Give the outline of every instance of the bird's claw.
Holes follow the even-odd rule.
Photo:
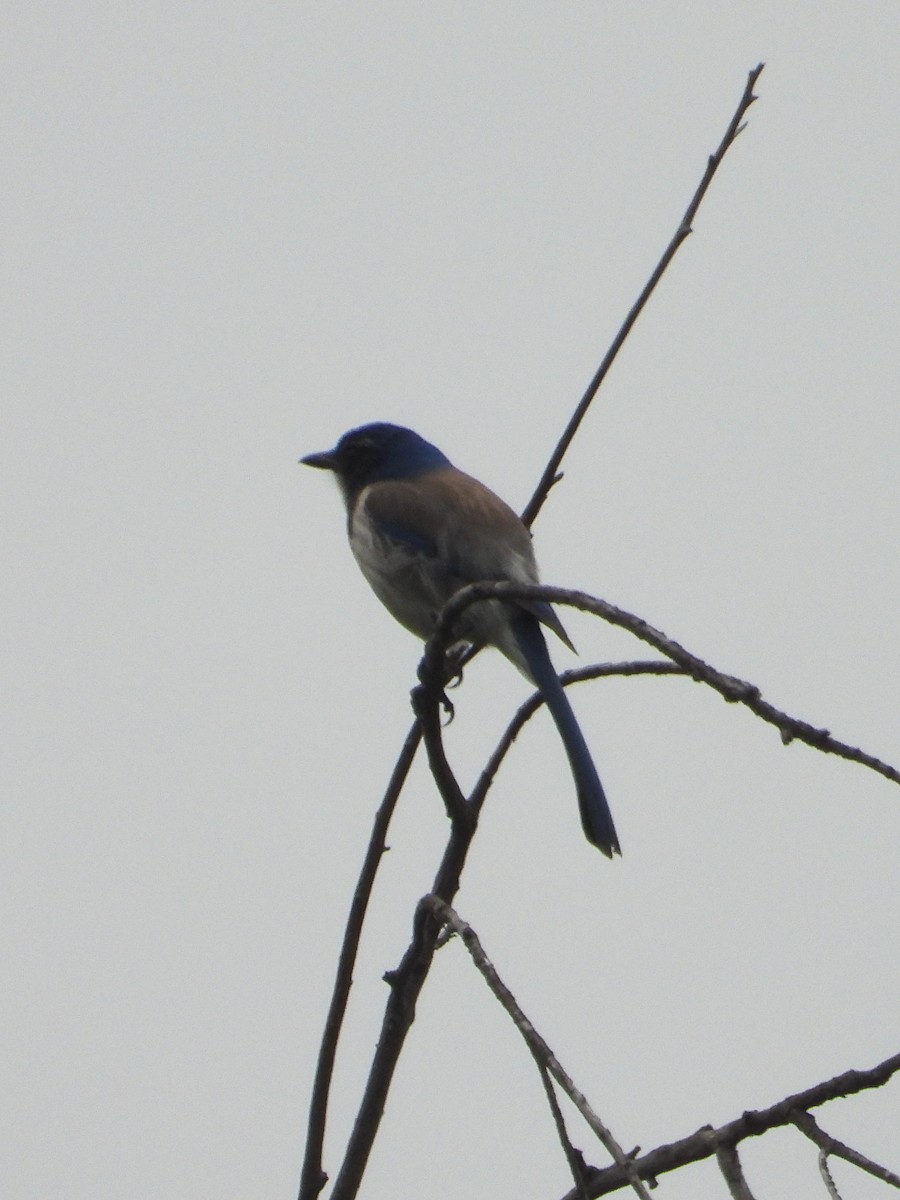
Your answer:
[[[458,688],[463,681],[463,667],[470,648],[470,642],[457,642],[447,650],[445,657],[445,664],[447,679],[446,688]]]
[[[455,707],[448,697],[445,690],[441,689],[440,700],[441,707],[446,715],[446,719],[443,725],[444,728],[448,727],[452,722],[455,716]]]
[[[436,694],[441,708],[447,716],[444,727],[448,726],[455,717],[455,707],[447,696],[443,687],[437,690],[432,682],[423,680],[420,671],[420,684],[413,688],[411,695],[413,710],[420,719],[425,713],[429,698]]]

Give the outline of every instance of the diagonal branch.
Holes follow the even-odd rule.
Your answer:
[[[449,906],[431,894],[419,903],[428,909],[459,936],[492,992],[510,1016],[540,1067],[551,1075],[628,1178],[636,1193],[643,1200],[650,1200],[648,1193],[631,1167],[631,1160],[585,1097],[562,1067],[552,1050],[527,1017],[487,956],[475,931]]]
[[[441,924],[428,911],[417,909],[410,943],[398,967],[384,976],[390,988],[379,1036],[362,1098],[341,1166],[332,1190],[332,1200],[349,1200],[357,1195],[384,1110],[393,1077],[406,1037],[415,1018],[416,1005],[437,947]],[[454,820],[451,824],[449,839],[431,890],[449,904],[459,889],[461,873],[477,826],[475,822]]]
[[[900,1190],[900,1176],[863,1155],[859,1152],[825,1132],[818,1124],[811,1114],[805,1111],[797,1111],[792,1116],[793,1123],[820,1148],[822,1155],[833,1155],[840,1158]]]
[[[557,1134],[575,1183],[575,1189],[581,1200],[589,1200],[583,1182],[584,1164],[583,1155],[572,1143],[569,1137],[564,1118],[550,1075],[546,1067],[536,1058],[539,1075],[556,1128]],[[638,1180],[638,1186],[643,1186]]]
[[[745,1139],[763,1134],[770,1129],[794,1123],[796,1114],[821,1105],[833,1099],[854,1095],[862,1091],[882,1086],[900,1069],[900,1052],[867,1070],[851,1070],[788,1097],[766,1109],[746,1111],[738,1118],[718,1128],[707,1126],[676,1142],[662,1145],[630,1162],[641,1178],[651,1181],[661,1174],[714,1156],[722,1146],[735,1146]],[[629,1180],[621,1168],[617,1166],[592,1171],[587,1182],[590,1197],[606,1195],[628,1185]],[[566,1194],[565,1200],[580,1200],[576,1192]]]
[[[339,957],[334,988],[327,1016],[315,1072],[308,1119],[307,1139],[299,1192],[299,1200],[314,1200],[327,1181],[322,1161],[328,1102],[337,1046],[352,984],[353,967],[358,950],[364,919],[378,867],[386,850],[386,839],[389,823],[421,738],[420,728],[417,722],[410,730],[394,769],[381,805],[376,815],[359,879],[353,897]]]
[[[592,402],[621,348],[659,281],[680,247],[692,231],[693,221],[717,170],[728,150],[744,127],[744,119],[749,108],[756,98],[753,89],[765,65],[761,63],[749,72],[745,88],[734,114],[716,151],[709,157],[704,174],[672,238],[641,293],[628,314],[572,416],[544,471],[536,489],[521,517],[528,528],[533,524],[558,476],[560,464]]]
[[[798,739],[818,750],[862,764],[896,783],[900,783],[900,771],[866,752],[833,738],[829,730],[813,726],[778,709],[763,698],[759,688],[751,683],[719,671],[637,616],[585,593],[550,586],[501,583],[475,583],[462,588],[448,603],[442,612],[437,630],[426,647],[425,660],[441,661],[447,641],[452,640],[452,628],[466,607],[483,599],[532,600],[537,599],[568,606],[597,615],[610,623],[626,629],[670,658],[696,681],[707,684],[729,702],[743,704],[763,720],[779,729],[784,744]]]

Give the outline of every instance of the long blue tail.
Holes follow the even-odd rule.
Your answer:
[[[512,618],[514,634],[530,672],[555,722],[566,752],[576,786],[582,824],[587,840],[610,858],[621,852],[611,813],[593,760],[575,716],[553,666],[538,620],[529,613],[522,612]]]

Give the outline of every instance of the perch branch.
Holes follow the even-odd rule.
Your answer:
[[[464,609],[473,603],[489,598],[514,600],[539,599],[589,612],[629,631],[670,658],[696,681],[707,684],[729,702],[743,704],[763,720],[779,729],[784,745],[797,739],[817,749],[863,765],[896,783],[900,783],[900,771],[866,752],[835,739],[827,729],[819,728],[779,710],[763,699],[759,688],[751,683],[719,671],[640,618],[613,605],[581,592],[542,585],[523,585],[504,583],[476,583],[461,589],[447,604],[441,614],[438,630],[426,647],[426,656],[435,655],[439,661],[451,636],[450,631]]]

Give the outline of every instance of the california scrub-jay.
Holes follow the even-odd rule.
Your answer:
[[[539,582],[529,531],[512,509],[480,482],[455,468],[441,451],[408,428],[378,422],[347,432],[332,451],[306,455],[301,463],[334,472],[347,506],[349,544],[362,572],[383,604],[403,626],[427,641],[446,602],[465,585],[481,581]],[[547,602],[487,600],[469,606],[459,622],[458,636],[474,643],[495,645],[538,689],[558,728],[576,784],[582,823],[587,839],[609,857],[621,852],[608,804],[588,747],[550,659],[540,625],[545,625],[572,647],[555,611]]]

